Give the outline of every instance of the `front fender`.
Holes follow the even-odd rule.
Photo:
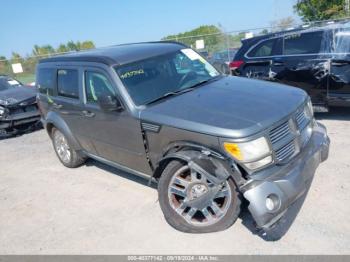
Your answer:
[[[230,161],[226,158],[222,156],[217,158],[218,152],[213,155],[210,153],[211,151],[184,150],[166,154],[157,165],[156,173],[158,168],[161,168],[157,171],[162,171],[164,166],[172,160],[179,160],[187,163],[190,168],[201,174],[205,176],[215,184],[219,184],[227,180],[231,176],[234,180],[237,185],[242,185],[245,181],[236,164]]]

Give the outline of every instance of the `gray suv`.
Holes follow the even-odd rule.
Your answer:
[[[218,231],[230,227],[236,220],[240,212],[241,200],[247,200],[249,210],[258,228],[268,231],[282,224],[290,215],[288,210],[306,194],[318,165],[328,157],[329,141],[325,127],[315,121],[309,97],[302,90],[273,83],[222,75],[200,55],[186,46],[172,42],[154,42],[122,45],[43,59],[37,66],[37,85],[39,92],[38,99],[44,125],[53,142],[54,149],[62,164],[71,168],[78,167],[89,157],[136,175],[145,177],[158,184],[160,206],[168,223],[175,228],[184,232],[200,233]]]

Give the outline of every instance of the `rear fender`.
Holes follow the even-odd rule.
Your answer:
[[[70,145],[73,149],[78,151],[82,149],[79,143],[64,120],[62,118],[60,115],[54,112],[49,112],[47,115],[45,120],[43,124],[49,135],[51,138],[51,131],[53,127],[57,128],[58,129],[64,134],[68,141]]]

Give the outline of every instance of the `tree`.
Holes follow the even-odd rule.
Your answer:
[[[64,44],[60,44],[56,50],[57,53],[64,53],[69,51],[68,47]]]
[[[271,22],[271,26],[273,31],[278,31],[285,30],[292,27],[295,23],[295,21],[293,17],[290,16],[288,17],[277,20]]]
[[[82,50],[91,49],[95,48],[95,46],[93,42],[91,41],[85,41],[81,43],[81,48]]]
[[[223,34],[221,30],[217,27],[214,25],[204,25],[193,29],[193,30],[173,35],[169,35],[161,39],[164,40],[169,40],[178,41],[190,46],[194,46],[196,41],[200,39],[204,39],[207,49],[212,49],[219,43],[221,39]]]
[[[337,18],[342,18],[347,16],[346,5],[347,0],[298,0],[294,6],[294,10],[301,16],[303,21],[312,21],[325,20]]]
[[[44,45],[42,46],[34,45],[33,50],[32,52],[34,56],[43,56],[47,55],[52,54],[56,51],[55,50],[51,45]]]
[[[67,47],[69,51],[78,51],[77,45],[73,42],[75,41],[70,41],[67,43]]]
[[[20,63],[24,60],[23,59],[19,53],[13,52],[12,51],[11,62],[12,63]]]

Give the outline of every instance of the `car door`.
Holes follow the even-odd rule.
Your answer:
[[[286,35],[282,38],[283,42],[283,54],[280,56],[273,56],[271,62],[271,68],[270,73],[274,80],[286,84],[304,89],[310,96],[314,104],[322,104],[326,103],[327,97],[327,86],[329,67],[329,56],[322,49],[324,48],[322,42],[324,35],[324,31],[316,31],[303,33],[297,32]]]
[[[271,62],[271,57],[275,54],[279,52],[278,47],[278,38],[269,38],[271,39],[266,39],[259,42],[248,51],[245,55],[246,60],[244,65],[241,70],[241,75],[247,77],[251,78],[255,78],[265,80],[271,80],[270,68]]]
[[[78,67],[66,66],[62,66],[56,69],[56,89],[53,96],[49,96],[49,103],[52,111],[57,112],[67,125],[70,130],[75,137],[78,138],[82,118],[83,98],[82,87],[81,77],[80,79],[81,69]]]
[[[125,107],[117,111],[106,112],[102,110],[98,104],[97,98],[101,94],[116,97],[122,103],[117,87],[106,72],[102,69],[91,67],[86,67],[83,72],[84,90],[84,107],[82,111],[82,119],[79,123],[80,127],[78,132],[81,143],[95,152],[96,156],[143,173],[151,174],[151,169],[147,161],[141,129],[139,120],[133,117]]]
[[[334,31],[334,42],[333,52],[331,60],[331,65],[329,81],[329,93],[328,93],[330,105],[350,106],[350,28],[342,28]],[[328,41],[332,41],[331,39]]]

